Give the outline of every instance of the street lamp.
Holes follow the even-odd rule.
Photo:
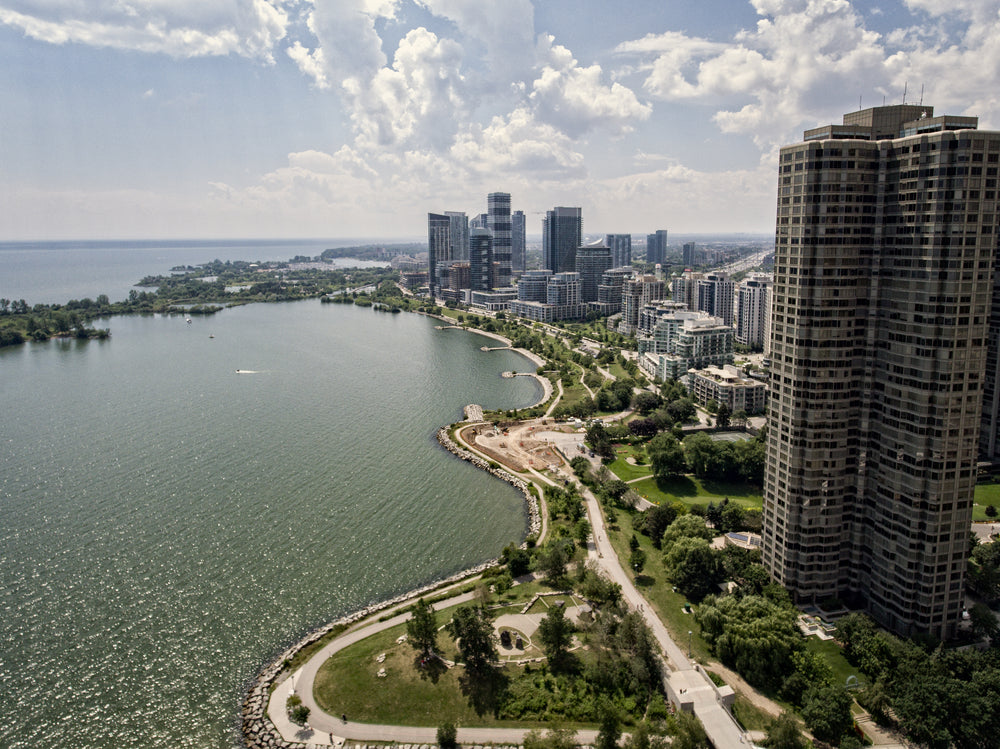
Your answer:
[[[690,629],[688,632],[689,638],[688,657],[690,660],[691,656],[691,644],[692,632]]]

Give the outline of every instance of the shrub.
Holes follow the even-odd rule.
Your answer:
[[[457,728],[452,722],[446,722],[437,727],[437,741],[441,749],[454,749],[457,745]]]

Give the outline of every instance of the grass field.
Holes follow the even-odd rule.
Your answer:
[[[1000,483],[981,483],[976,485],[974,497],[973,516],[973,521],[983,521],[996,520],[1000,521],[1000,512],[994,518],[990,518],[986,513],[986,509],[989,505],[1000,511]]]
[[[679,501],[687,505],[701,505],[706,506],[711,502],[717,502],[726,497],[731,501],[749,509],[761,509],[762,499],[759,488],[753,485],[739,482],[726,482],[707,479],[698,479],[692,476],[684,476],[658,480],[652,477],[630,485],[639,495],[657,504]]]
[[[856,676],[860,682],[864,684],[864,676],[859,673],[858,669],[850,664],[844,656],[841,647],[831,640],[821,640],[817,637],[808,637],[806,641],[806,649],[821,656],[834,672],[834,681],[840,685],[844,685],[849,676]]]
[[[626,458],[638,455],[645,459],[645,447],[635,447],[628,445],[620,445],[615,447],[616,459],[607,467],[623,481],[627,481],[652,475],[652,469],[648,464],[634,465],[627,462]]]

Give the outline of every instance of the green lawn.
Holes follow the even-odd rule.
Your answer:
[[[820,655],[833,671],[835,682],[842,686],[846,683],[846,679],[853,675],[857,677],[860,683],[864,683],[864,677],[858,670],[847,661],[843,654],[842,648],[832,640],[821,640],[817,637],[811,636],[806,639],[806,647],[809,651]]]
[[[628,445],[615,446],[616,459],[608,466],[611,471],[623,481],[627,481],[652,475],[652,469],[648,464],[634,465],[627,462],[626,458],[640,456],[645,459],[645,447],[635,447]]]
[[[1000,510],[1000,483],[981,483],[976,485],[974,497],[973,516],[973,521],[983,521],[996,520],[1000,519],[1000,513],[992,519],[986,513],[986,507],[991,506]]]
[[[747,483],[716,481],[709,479],[701,479],[691,476],[684,476],[670,479],[658,480],[652,477],[630,485],[639,495],[657,504],[679,501],[687,505],[707,505],[711,502],[717,502],[726,497],[731,501],[749,509],[761,509],[762,499],[759,487]]]

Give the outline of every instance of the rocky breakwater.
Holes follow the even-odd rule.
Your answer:
[[[446,449],[458,457],[469,462],[496,477],[518,488],[524,496],[529,515],[529,536],[536,536],[540,532],[541,522],[537,499],[531,491],[529,484],[498,465],[487,460],[456,444],[449,435],[449,427],[442,427],[437,434],[438,441]],[[522,543],[522,547],[526,545]]]
[[[286,740],[267,716],[268,704],[273,686],[288,676],[287,665],[300,651],[325,637],[337,627],[349,627],[374,615],[395,608],[400,608],[420,597],[483,572],[498,563],[498,559],[491,559],[474,567],[391,599],[370,605],[345,617],[340,618],[316,629],[288,648],[262,669],[247,691],[241,711],[241,730],[244,746],[248,749],[302,749],[302,742]],[[529,534],[537,536],[541,526],[538,503],[526,482],[455,444],[448,435],[448,427],[442,427],[437,434],[438,442],[452,453],[522,490],[529,512],[530,526]]]

